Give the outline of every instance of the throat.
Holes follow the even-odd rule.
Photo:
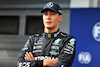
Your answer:
[[[45,28],[45,33],[52,33],[57,31],[59,29],[57,28]]]

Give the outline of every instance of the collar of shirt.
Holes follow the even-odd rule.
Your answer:
[[[58,31],[57,31],[53,33],[45,33],[44,31],[43,35],[44,34],[46,38],[50,38],[57,37],[60,32],[59,28]]]

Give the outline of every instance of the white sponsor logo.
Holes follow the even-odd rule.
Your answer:
[[[42,50],[37,50],[33,51],[33,53],[40,52],[42,52]]]
[[[30,62],[19,62],[18,65],[18,67],[30,67]]]
[[[74,52],[69,49],[64,48],[64,53],[70,54],[74,54],[72,53]]]
[[[38,43],[34,43],[34,45],[44,44],[42,43],[44,42],[39,43],[38,41]]]
[[[89,64],[91,62],[92,58],[91,54],[88,52],[80,52],[78,56],[78,61],[82,64]]]
[[[57,49],[58,51],[59,47],[60,46],[51,46],[52,49]]]
[[[34,43],[34,45],[36,45],[43,44],[42,39],[41,37],[37,42],[38,43]]]
[[[63,13],[61,12],[63,11],[59,10],[60,13]]]
[[[33,49],[38,49],[42,48],[42,46],[34,46]]]
[[[59,31],[53,35],[55,36],[53,37],[57,37],[57,35],[61,32]]]
[[[49,2],[48,4],[47,2],[47,7],[51,8],[52,7],[55,5],[51,2]]]
[[[93,37],[96,41],[100,42],[100,22],[97,22],[94,26],[92,32]]]
[[[66,48],[67,48],[73,51],[74,49],[74,47],[67,45],[66,44]]]
[[[39,57],[35,57],[34,56],[35,60],[39,60],[50,59],[59,59],[57,58],[46,56],[37,56]]]

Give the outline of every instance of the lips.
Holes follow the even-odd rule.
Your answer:
[[[52,23],[49,21],[45,23],[50,24]]]

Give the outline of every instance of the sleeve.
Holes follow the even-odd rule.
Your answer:
[[[58,59],[58,63],[56,65],[50,66],[53,67],[71,67],[72,64],[75,56],[75,48],[76,42],[74,37],[71,36],[66,39],[65,40],[65,41],[62,45],[64,46],[61,46],[60,55],[59,53]]]
[[[17,63],[17,67],[43,67],[43,61],[38,60],[28,61],[24,59],[24,57],[27,51],[28,52],[32,52],[33,48],[33,44],[34,38],[35,37],[31,36],[29,38],[22,49],[19,55]]]

